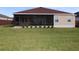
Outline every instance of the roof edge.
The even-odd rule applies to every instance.
[[[52,9],[44,7],[35,7],[37,8],[32,8],[30,9],[17,12],[16,12],[13,14],[20,13],[25,13],[23,12],[28,11],[40,8],[42,8],[52,11],[50,10],[54,11],[57,11],[61,13],[65,13],[70,14],[72,13],[67,12],[54,9]],[[26,12],[26,13],[27,13],[28,12]],[[38,11],[38,13],[39,13],[39,12]]]

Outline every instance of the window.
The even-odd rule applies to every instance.
[[[71,19],[68,19],[68,22],[71,22]]]
[[[55,22],[59,22],[58,18],[57,20],[56,18]]]

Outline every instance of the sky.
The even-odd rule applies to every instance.
[[[0,7],[0,14],[2,14],[6,15],[10,17],[13,17],[13,14],[16,12],[26,10],[34,8],[35,7]],[[79,11],[79,7],[45,7],[48,8],[58,10],[67,12],[72,13],[78,12]]]

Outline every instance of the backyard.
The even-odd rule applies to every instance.
[[[0,27],[0,51],[79,51],[79,28],[24,28],[16,29],[12,27]]]

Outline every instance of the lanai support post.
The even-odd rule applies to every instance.
[[[25,23],[24,19],[25,21],[24,17],[24,15],[21,20],[22,20],[22,28],[24,28],[25,24]]]
[[[19,27],[20,25],[20,16],[18,16],[19,18],[18,23],[19,21]]]

